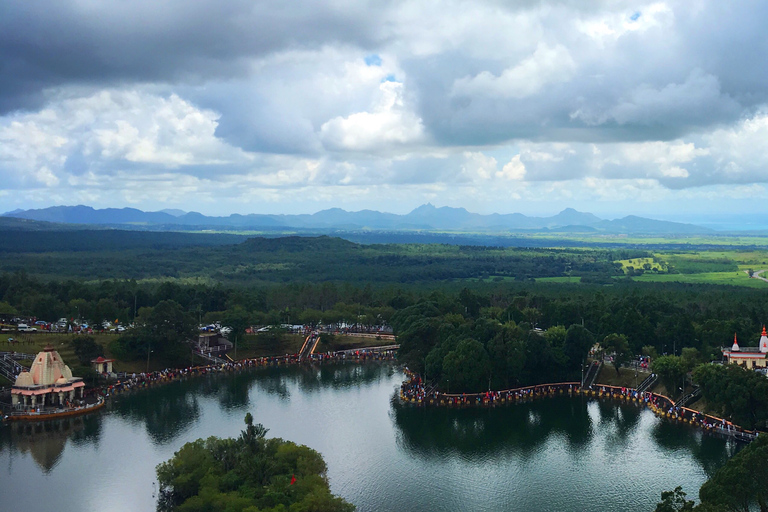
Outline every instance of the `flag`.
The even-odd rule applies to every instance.
[[[292,475],[292,478],[290,482],[290,485],[294,485],[296,481],[295,475]]]

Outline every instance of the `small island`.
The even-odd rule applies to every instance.
[[[321,455],[311,448],[277,438],[266,439],[267,429],[260,424],[254,424],[252,414],[245,415],[246,428],[237,439],[223,439],[212,437],[185,444],[169,461],[158,465],[157,474],[160,487],[158,506],[159,512],[223,510],[234,512],[304,511],[327,512],[351,512],[356,508],[344,500],[331,494],[326,475],[327,467]]]

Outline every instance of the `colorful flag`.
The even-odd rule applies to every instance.
[[[295,475],[292,475],[292,478],[290,482],[290,485],[294,485],[296,481],[296,479]]]

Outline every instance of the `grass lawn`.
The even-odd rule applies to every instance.
[[[293,334],[286,334],[279,340],[271,340],[265,341],[265,338],[257,335],[246,335],[243,340],[238,342],[236,357],[233,349],[229,354],[232,358],[241,359],[298,353],[306,339],[303,335]]]
[[[0,351],[11,351],[35,354],[41,351],[49,344],[59,352],[65,363],[71,367],[79,364],[72,348],[68,341],[77,335],[65,333],[16,333],[0,334]],[[116,338],[117,334],[90,334],[98,344],[104,347],[106,355],[109,356],[108,349],[108,343]],[[9,344],[6,340],[10,337],[14,338],[18,343]]]
[[[80,335],[65,333],[41,333],[12,333],[0,335],[0,351],[12,351],[33,354],[40,352],[49,344],[61,355],[63,361],[74,371],[80,364],[69,341]],[[144,358],[134,361],[115,361],[112,368],[117,372],[134,372],[139,373],[147,370],[147,362]],[[118,335],[113,333],[87,335],[93,337],[96,343],[102,346],[106,357],[111,358],[113,357],[109,350],[109,343],[116,339]],[[164,369],[168,366],[161,361],[150,359],[149,368],[152,371]],[[12,337],[19,342],[9,345],[6,341],[8,337]],[[30,366],[32,361],[22,361],[21,365]]]
[[[294,354],[299,352],[305,340],[303,335],[288,334],[283,336],[282,342],[270,342],[266,343],[256,335],[247,335],[242,343],[238,343],[236,359],[240,359],[290,354]],[[378,340],[374,338],[338,335],[334,337],[332,342],[328,345],[318,344],[316,351],[322,352],[353,349],[387,345],[395,342],[384,340]],[[235,359],[235,353],[232,349],[230,356]]]
[[[635,370],[630,368],[620,368],[620,375],[617,375],[616,371],[611,364],[604,364],[599,373],[595,383],[600,384],[623,387],[629,387],[634,388],[636,384],[635,374]],[[649,372],[641,371],[637,371],[637,384],[640,384],[649,374]]]
[[[42,333],[13,333],[9,336],[0,336],[0,351],[12,351],[33,354],[40,352],[49,344],[57,350],[66,364],[74,370],[80,364],[69,341],[79,335]],[[303,335],[286,334],[276,342],[265,342],[264,338],[251,335],[238,343],[236,358],[240,359],[299,353],[305,339]],[[365,337],[345,336],[336,336],[331,344],[326,346],[318,345],[317,350],[322,352],[379,346],[391,344],[394,342]],[[168,362],[150,358],[148,367],[146,359],[141,358],[133,361],[115,361],[112,368],[117,372],[141,373],[148,370],[153,371],[164,369],[169,366]],[[109,350],[109,343],[117,338],[117,334],[94,334],[92,336],[96,342],[103,347],[107,358],[113,357]],[[189,360],[176,362],[176,366],[185,366],[194,363],[191,353]],[[9,345],[6,341],[8,337],[12,337],[19,342]],[[26,366],[30,366],[33,361],[19,361]],[[235,359],[234,349],[229,355]],[[0,382],[0,386],[9,384]]]

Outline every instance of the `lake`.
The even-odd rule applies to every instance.
[[[104,411],[80,418],[35,425],[13,424],[0,427],[0,495],[3,510],[46,511],[150,511],[155,509],[155,466],[171,457],[184,443],[209,436],[234,437],[242,430],[246,412],[269,429],[268,437],[280,437],[318,449],[327,463],[331,490],[366,511],[653,511],[662,491],[681,485],[690,497],[697,497],[700,485],[738,449],[737,445],[684,426],[665,422],[638,405],[564,396],[490,409],[423,408],[399,403],[395,396],[403,376],[392,363],[345,364],[304,367],[265,368],[234,374],[204,376],[115,397]]]

